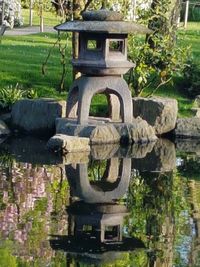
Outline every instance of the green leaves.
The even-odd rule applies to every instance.
[[[29,99],[37,98],[37,93],[36,91],[32,89],[28,90],[23,90],[19,88],[18,84],[17,83],[15,87],[11,86],[13,85],[3,88],[0,89],[0,108],[6,108],[11,109],[12,105],[17,101],[23,98],[31,98]]]

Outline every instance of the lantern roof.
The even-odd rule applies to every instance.
[[[122,18],[122,14],[119,13],[114,11],[110,11],[105,9],[100,9],[102,10],[94,11],[86,11],[82,13],[83,20],[81,20],[69,21],[59,25],[55,26],[54,29],[58,31],[79,32],[98,33],[117,34],[140,33],[142,34],[151,33],[151,30],[141,25],[134,22],[127,21],[123,21]]]

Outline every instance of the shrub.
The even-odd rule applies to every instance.
[[[186,64],[186,60],[189,56],[190,52],[189,48],[179,48],[176,44],[172,44],[169,40],[169,35],[163,35],[158,33],[151,36],[151,41],[153,41],[156,47],[152,48],[149,42],[143,42],[139,41],[132,36],[129,39],[129,58],[134,62],[135,66],[130,72],[129,85],[133,92],[133,95],[137,96],[141,94],[142,92],[148,88],[152,89],[151,95],[159,88],[167,83],[172,80],[173,76],[177,75],[177,76],[181,75],[184,69]]]
[[[200,64],[198,64],[193,62],[190,64],[188,64],[184,70],[184,74],[183,87],[184,90],[189,97],[194,97],[200,94]]]

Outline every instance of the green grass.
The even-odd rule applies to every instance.
[[[21,36],[4,36],[0,45],[0,89],[4,87],[11,86],[15,87],[17,82],[22,89],[35,89],[37,92],[39,97],[52,97],[60,99],[65,99],[68,90],[72,82],[71,53],[71,44],[69,39],[68,46],[69,48],[67,56],[67,73],[65,81],[66,92],[59,94],[57,90],[59,85],[61,74],[60,56],[57,48],[55,47],[47,65],[47,70],[45,75],[42,75],[42,64],[45,60],[50,49],[53,45],[57,38],[56,34],[44,33],[40,34]],[[199,45],[200,41],[200,23],[188,23],[188,30],[180,29],[179,32],[179,41],[180,45],[191,45],[192,51],[194,58],[197,62],[200,62],[200,49]],[[170,84],[159,89],[155,94],[162,96],[176,98],[179,104],[179,116],[190,116],[191,114],[192,100],[188,99],[179,88],[180,87],[176,81],[174,85]],[[92,114],[105,113],[107,112],[106,105],[106,97],[98,96],[93,99],[91,108]],[[60,19],[51,13],[45,13],[45,17],[46,25],[52,26],[58,24]],[[28,24],[28,10],[24,10],[25,24]],[[36,15],[33,22],[34,26],[39,24],[39,19]]]
[[[54,13],[56,12],[45,12],[44,10],[43,14],[44,20],[44,25],[50,26],[54,26],[61,23],[62,20],[61,17],[58,16]],[[24,26],[28,26],[29,22],[29,9],[24,9],[22,10],[22,14],[24,21]],[[40,20],[39,15],[37,11],[33,11],[33,26],[37,26],[40,25]]]
[[[18,83],[21,88],[25,89],[29,89],[31,88],[37,91],[39,96],[52,97],[61,97],[55,89],[57,89],[59,84],[61,74],[60,55],[58,51],[58,48],[54,48],[46,68],[46,75],[42,75],[42,65],[46,58],[48,54],[49,50],[53,45],[57,38],[56,34],[44,33],[32,35],[22,36],[4,36],[4,37],[0,46],[0,88],[12,85],[13,87]],[[69,47],[69,53],[67,57],[67,67],[66,88],[70,87],[71,79],[71,72],[70,55],[71,47]]]

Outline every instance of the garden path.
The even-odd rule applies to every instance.
[[[24,35],[35,34],[40,33],[40,27],[38,26],[33,26],[31,27],[25,27],[19,28],[9,29],[5,31],[4,35],[10,36],[19,35]],[[44,28],[44,32],[57,32],[52,28],[54,27],[47,26],[45,27]]]

